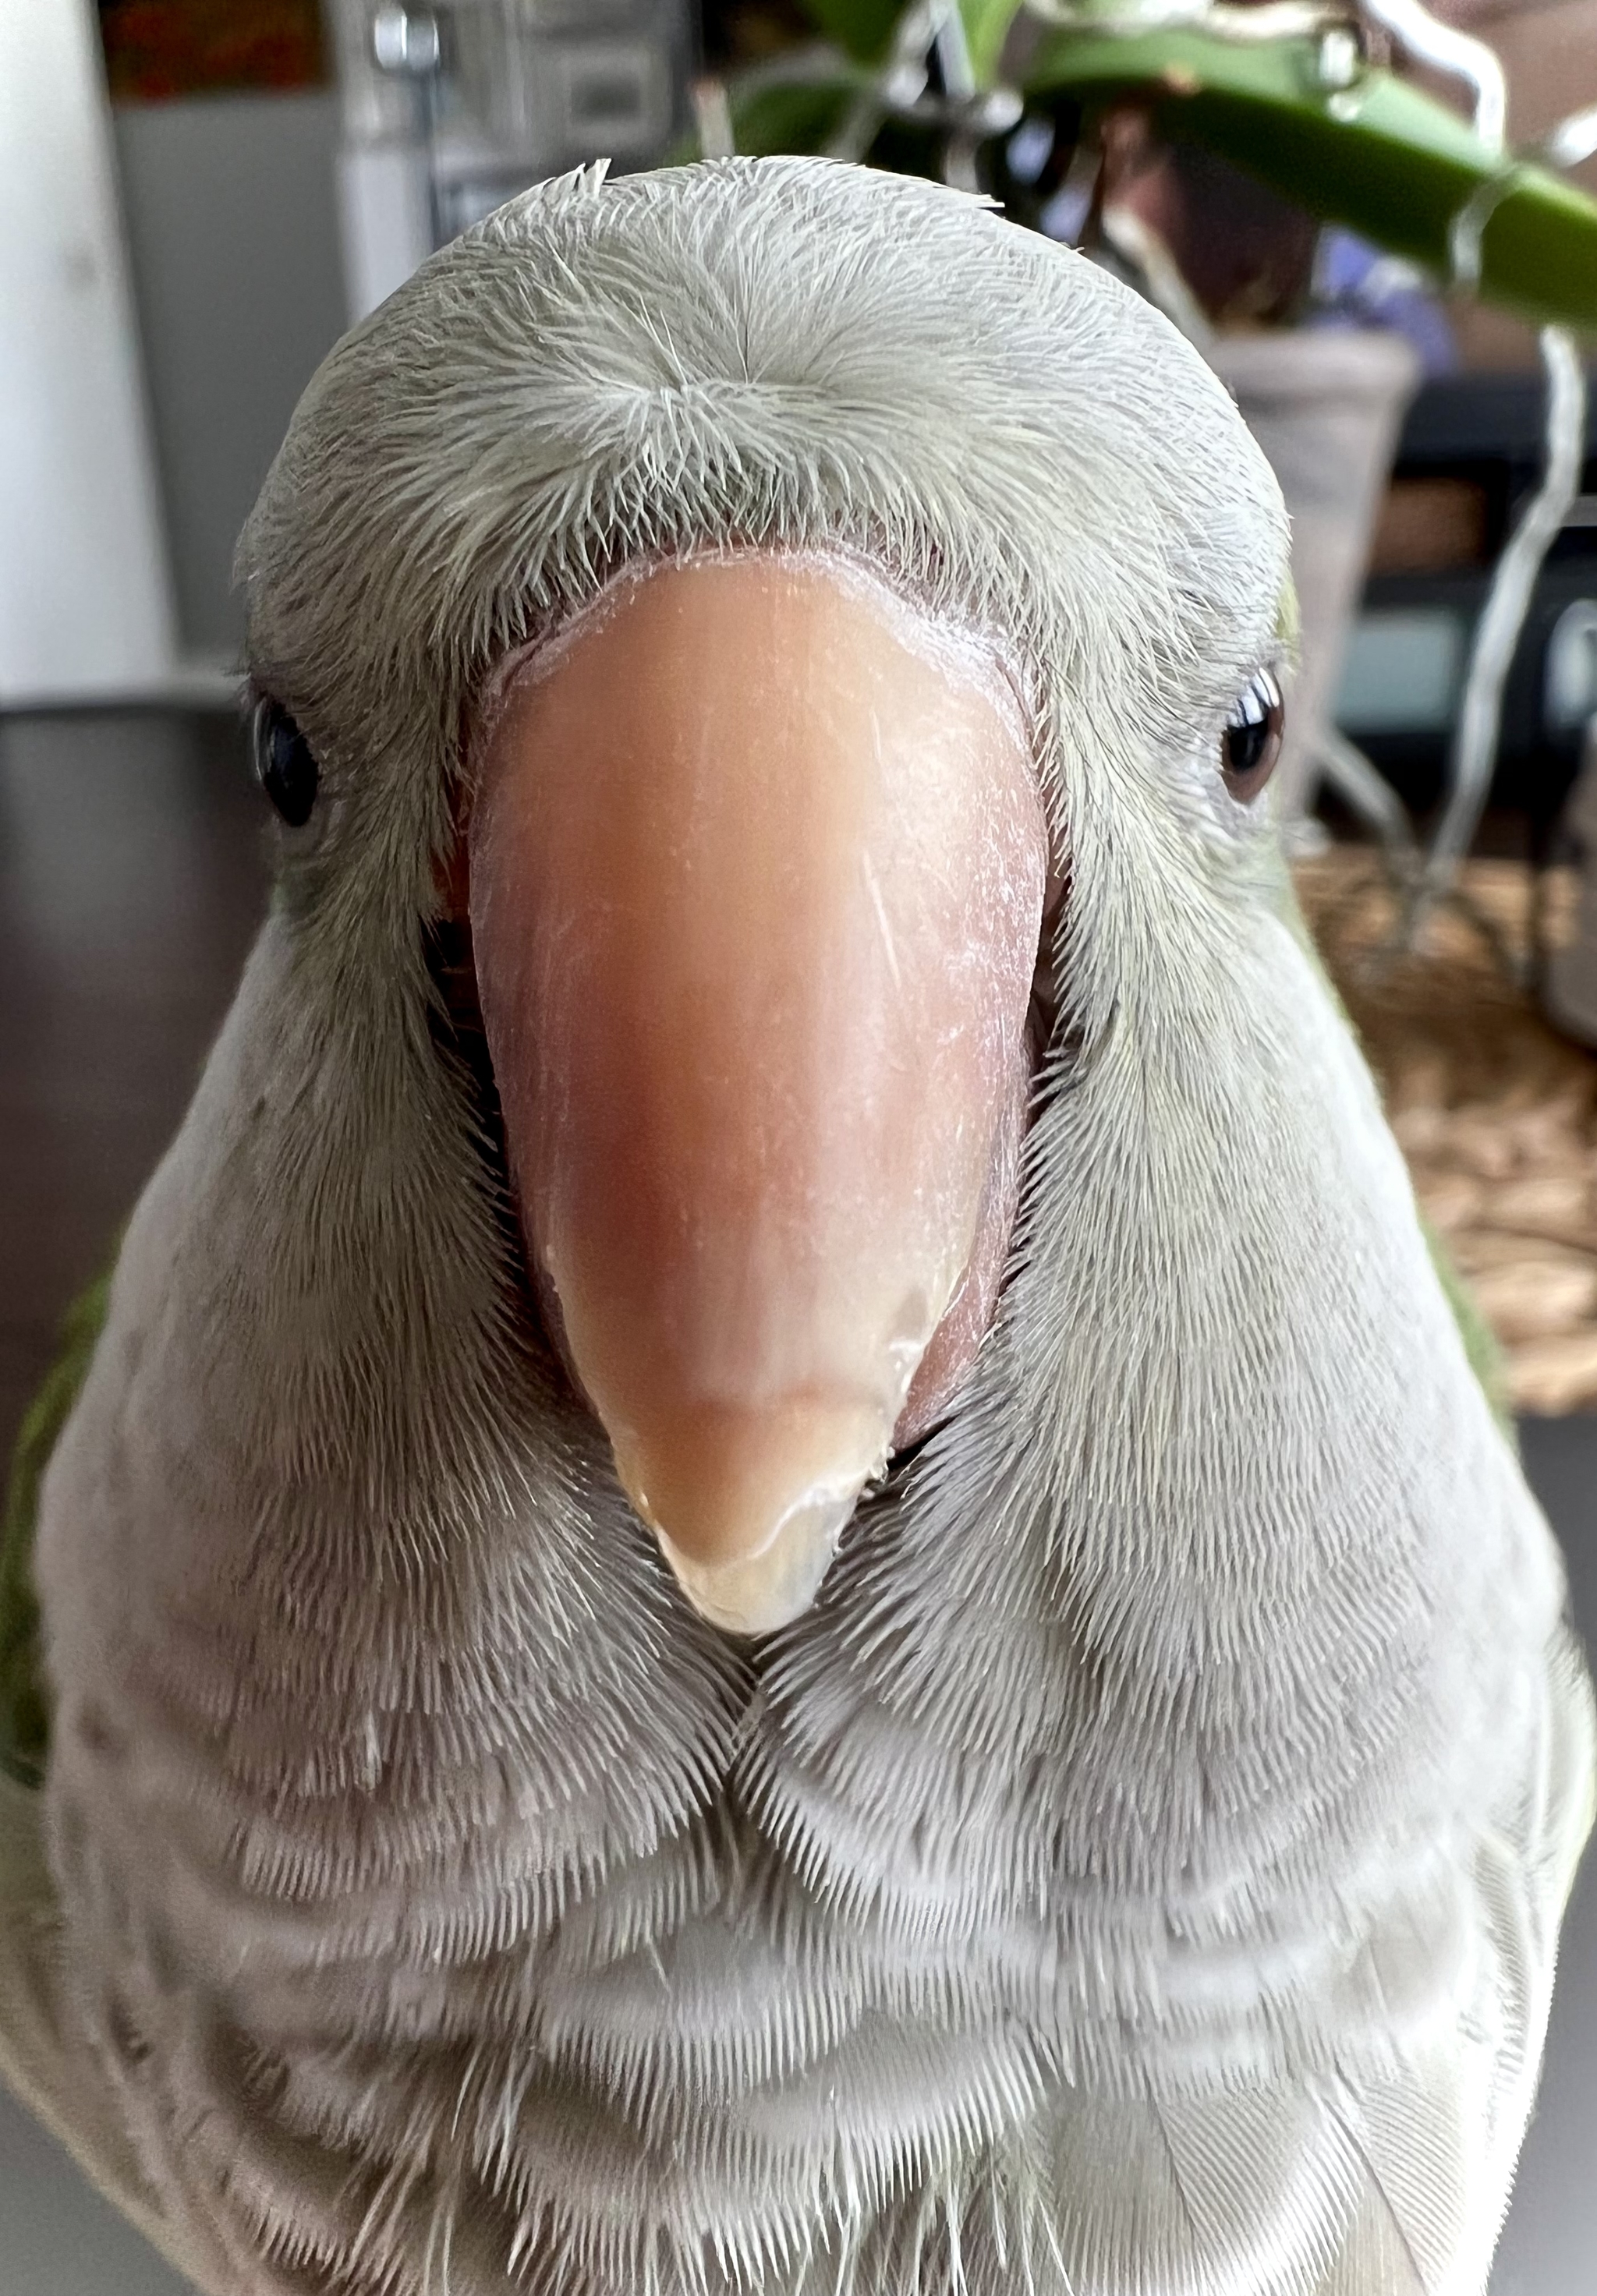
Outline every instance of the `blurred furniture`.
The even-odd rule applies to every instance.
[[[1595,701],[1585,735],[1585,760],[1565,815],[1565,826],[1576,850],[1579,888],[1572,933],[1548,952],[1543,990],[1544,1009],[1559,1027],[1587,1046],[1597,1048],[1597,705]],[[1590,626],[1592,649],[1597,654],[1597,612],[1594,609]],[[1597,685],[1596,664],[1592,676]]]
[[[532,182],[600,157],[620,168],[646,166],[661,159],[687,119],[687,89],[695,52],[688,0],[452,0],[432,7],[396,5],[393,0],[329,0],[342,114],[340,193],[350,312],[358,317],[391,292],[427,254]]]
[[[1391,489],[1377,528],[1371,569],[1336,693],[1333,717],[1413,808],[1424,812],[1439,794],[1460,706],[1471,635],[1502,545],[1538,480],[1543,453],[1544,388],[1539,377],[1475,374],[1428,383],[1415,397],[1398,440]],[[1597,417],[1589,418],[1584,489],[1540,573],[1509,676],[1493,802],[1528,816],[1538,840],[1551,832],[1577,769],[1585,722],[1597,708],[1597,649],[1589,634],[1597,624]]]

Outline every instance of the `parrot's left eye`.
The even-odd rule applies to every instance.
[[[253,734],[256,771],[261,785],[284,823],[291,827],[302,827],[310,816],[317,791],[318,770],[315,758],[293,718],[276,701],[263,698],[255,710]]]
[[[1254,676],[1227,719],[1222,745],[1222,770],[1226,785],[1234,798],[1246,804],[1255,798],[1268,782],[1280,751],[1285,708],[1278,682],[1271,672],[1263,668]]]

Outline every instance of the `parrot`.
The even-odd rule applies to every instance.
[[[542,182],[465,233],[335,347],[307,389],[239,545],[257,767],[275,814],[272,903],[186,1117],[126,1229],[92,1356],[45,1473],[29,1570],[48,1739],[37,1781],[0,1785],[0,2070],[94,2179],[206,2296],[1482,2296],[1539,2075],[1561,1916],[1593,1812],[1593,1705],[1554,1543],[1471,1359],[1372,1080],[1297,914],[1268,793],[1293,651],[1288,528],[1267,463],[1201,357],[1124,283],[958,189],[827,160],[781,156]]]

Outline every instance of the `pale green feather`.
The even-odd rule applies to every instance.
[[[1503,1356],[1499,1343],[1438,1234],[1421,1211],[1419,1224],[1463,1342],[1468,1360],[1504,1434],[1518,1447]],[[1356,1039],[1358,1032],[1331,979],[1300,906],[1288,873],[1283,868],[1281,898],[1283,917],[1317,970],[1336,1008]],[[1283,629],[1289,613],[1292,636],[1296,634],[1296,600],[1289,590],[1290,609],[1283,605]]]
[[[73,1303],[62,1323],[59,1353],[24,1418],[12,1458],[0,1534],[0,1767],[24,1785],[41,1783],[47,1754],[50,1715],[48,1693],[43,1669],[39,1611],[33,1584],[32,1558],[42,1480],[56,1441],[78,1395],[106,1315],[111,1279],[108,1272],[86,1289]]]

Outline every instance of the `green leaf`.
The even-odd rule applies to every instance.
[[[1072,31],[1053,34],[1038,50],[1025,77],[1030,92],[1069,94],[1091,111],[1129,101],[1150,105],[1167,135],[1208,147],[1321,219],[1337,222],[1446,279],[1452,221],[1473,197],[1497,183],[1502,190],[1485,223],[1478,294],[1538,321],[1597,328],[1597,202],[1543,168],[1520,166],[1504,178],[1490,149],[1457,114],[1382,70],[1368,70],[1350,90],[1329,93],[1318,84],[1319,44],[1306,39],[1252,45],[1187,28],[1129,37]]]
[[[1421,1213],[1419,1225],[1461,1339],[1469,1363],[1486,1395],[1491,1411],[1517,1453],[1519,1442],[1510,1395],[1507,1365],[1501,1346],[1439,1234]]]
[[[806,12],[826,37],[859,61],[874,63],[885,54],[907,0],[804,0]]]
[[[47,1752],[50,1718],[48,1694],[42,1664],[41,1624],[32,1570],[40,1488],[46,1465],[83,1384],[106,1314],[111,1279],[109,1272],[78,1297],[62,1324],[60,1353],[23,1421],[12,1464],[4,1518],[0,1522],[0,1766],[26,1785],[42,1782]]]
[[[1011,26],[1019,11],[1020,0],[959,0],[975,78],[979,87],[989,86],[996,75],[1001,53]]]
[[[855,92],[852,84],[836,81],[757,86],[753,92],[742,93],[735,82],[728,87],[737,152],[759,157],[776,153],[816,152],[824,149],[841,123],[845,108]]]
[[[885,54],[908,0],[804,0],[806,12],[827,37],[859,62],[877,62]],[[974,72],[979,86],[988,84],[994,75],[1009,28],[1019,11],[1020,0],[959,0]]]

